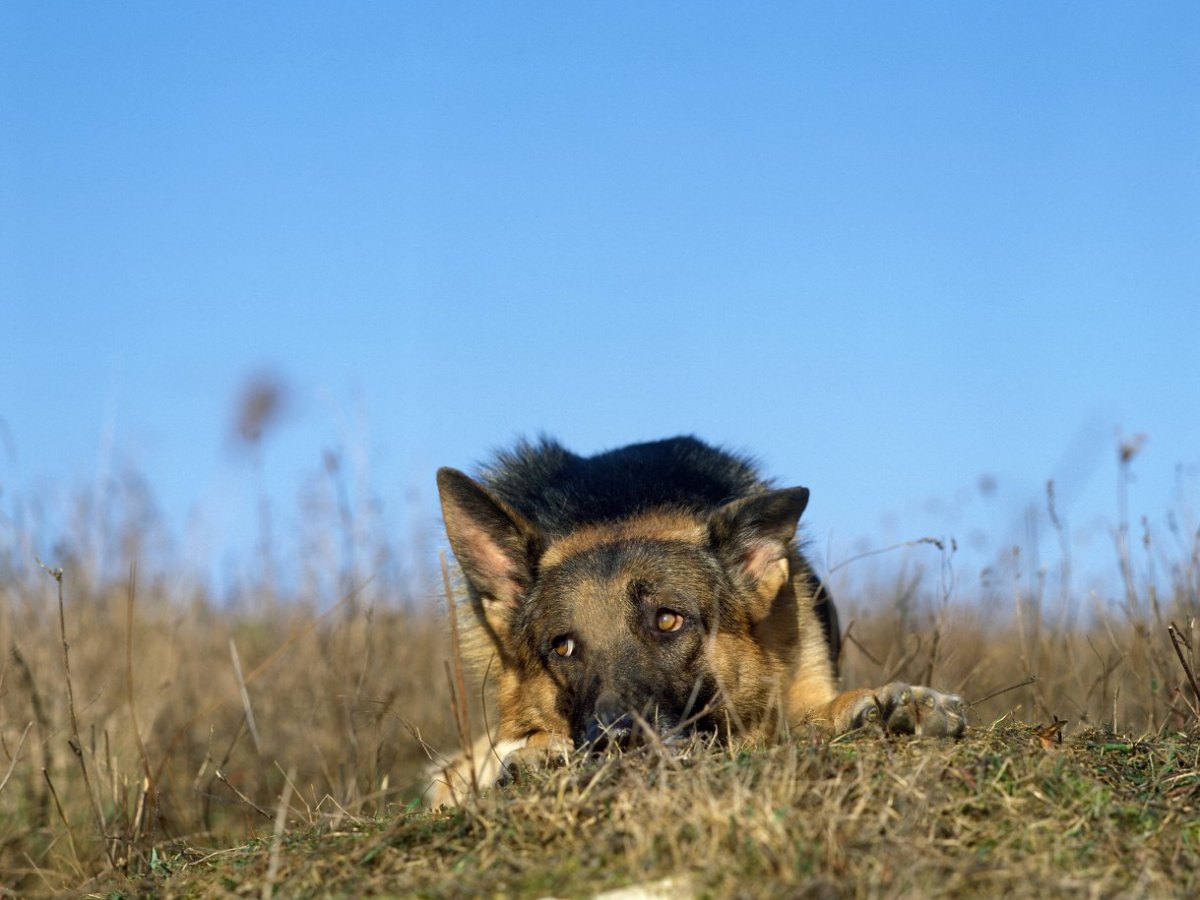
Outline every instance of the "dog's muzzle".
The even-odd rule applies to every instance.
[[[601,694],[597,701],[592,715],[586,724],[583,736],[583,745],[595,750],[627,746],[633,737],[637,726],[634,718],[615,694],[606,692]]]

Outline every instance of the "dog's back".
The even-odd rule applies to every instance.
[[[582,526],[620,521],[661,507],[702,516],[731,501],[770,489],[768,482],[759,477],[750,461],[707,445],[694,438],[685,436],[627,446],[585,458],[544,437],[536,443],[521,442],[514,450],[499,453],[494,463],[483,471],[483,483],[496,495],[552,537],[559,537]]]

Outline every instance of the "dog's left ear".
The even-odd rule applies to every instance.
[[[509,640],[511,619],[533,583],[535,563],[541,543],[541,535],[537,528],[513,509],[461,472],[448,468],[439,469],[437,479],[447,534],[456,559],[474,590],[473,605],[505,652]]]
[[[790,578],[789,549],[809,497],[809,489],[798,487],[767,492],[729,502],[712,514],[709,521],[709,536],[714,550],[730,572],[753,592],[755,599],[751,614],[755,622],[766,616],[776,596]]]

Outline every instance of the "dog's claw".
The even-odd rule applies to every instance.
[[[880,724],[880,705],[874,696],[866,694],[854,701],[851,708],[847,725],[847,730],[859,729]]]
[[[519,751],[514,751],[503,759],[493,782],[494,786],[503,788],[515,783],[520,780],[527,767],[522,765],[519,755]]]
[[[922,707],[917,733],[927,735],[960,737],[965,729],[967,716],[967,705],[961,696],[953,694],[946,694],[927,687],[914,688]]]

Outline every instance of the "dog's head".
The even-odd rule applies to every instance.
[[[791,589],[792,539],[809,494],[805,488],[770,491],[733,501],[706,516],[662,509],[620,522],[587,526],[553,539],[484,488],[457,470],[443,469],[437,474],[445,523],[452,548],[467,580],[473,609],[499,657],[499,697],[502,737],[521,737],[541,731],[572,739],[577,746],[626,741],[649,728],[665,739],[693,730],[743,729],[768,712],[772,682],[780,666],[758,635],[766,619],[779,619],[778,628],[794,627],[795,615],[779,614],[779,606],[795,602]]]

